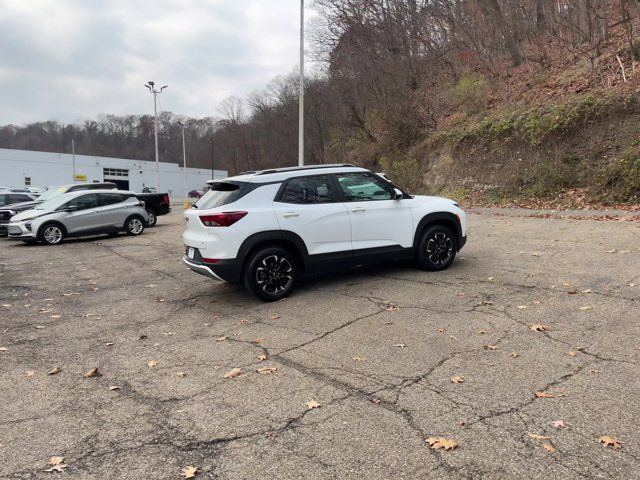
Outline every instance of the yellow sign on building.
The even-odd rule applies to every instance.
[[[74,180],[77,181],[85,181],[87,180],[87,176],[82,174],[78,174],[74,175]]]

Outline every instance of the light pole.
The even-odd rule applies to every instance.
[[[304,166],[304,69],[304,0],[300,0],[300,63],[299,86],[299,143],[298,162],[299,166]]]
[[[185,203],[188,196],[187,175],[186,171],[187,165],[186,154],[185,131],[185,126],[181,121],[176,123],[181,127],[182,135],[183,162],[183,180],[184,178]]]
[[[75,184],[76,178],[76,169],[75,150],[75,139],[72,139],[72,153],[73,173],[73,181]]]
[[[214,139],[212,135],[211,142],[211,166],[212,180],[215,180],[214,161]]]
[[[155,147],[156,174],[156,192],[159,193],[160,191],[159,157],[158,142],[158,133],[157,110],[157,95],[161,93],[167,87],[166,85],[160,88],[160,90],[156,90],[154,81],[150,81],[144,86],[153,94],[154,98],[154,125]]]

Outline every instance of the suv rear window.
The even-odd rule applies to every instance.
[[[232,203],[242,197],[245,193],[245,188],[248,184],[245,182],[217,182],[209,186],[210,190],[205,193],[198,201],[195,205],[196,208],[201,209],[209,209],[218,207]]]

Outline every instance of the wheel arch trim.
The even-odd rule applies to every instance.
[[[419,241],[423,231],[431,224],[446,223],[454,225],[458,249],[464,244],[463,239],[462,227],[459,218],[454,213],[448,212],[434,212],[426,215],[421,219],[415,231],[413,246],[414,250],[417,250]]]

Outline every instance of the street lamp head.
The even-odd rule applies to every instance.
[[[148,81],[148,84],[153,87],[155,85],[154,81]]]
[[[160,90],[161,92],[166,88],[168,88],[168,85],[164,85],[166,86],[162,86]]]

